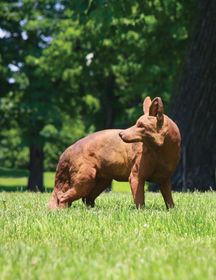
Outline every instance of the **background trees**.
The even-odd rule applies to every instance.
[[[1,12],[1,38],[2,36],[1,56],[3,63],[7,68],[7,74],[5,83],[2,92],[4,95],[1,104],[2,113],[8,118],[3,118],[3,124],[1,125],[17,128],[21,141],[20,144],[28,147],[29,160],[28,165],[30,173],[29,174],[28,188],[31,190],[43,190],[44,147],[46,142],[52,140],[57,137],[58,131],[62,126],[63,114],[61,105],[67,92],[65,90],[60,94],[57,83],[54,77],[52,79],[46,78],[44,68],[40,63],[43,55],[43,51],[50,45],[52,38],[58,30],[58,22],[61,18],[61,6],[59,6],[57,1],[3,1],[0,8]],[[75,105],[70,108],[73,111]],[[12,148],[9,147],[9,154]]]
[[[2,166],[29,168],[29,190],[43,190],[43,169],[55,169],[58,157],[63,150],[74,141],[86,134],[99,129],[114,127],[125,127],[133,123],[137,116],[141,114],[142,101],[145,96],[163,96],[167,111],[174,88],[176,93],[173,98],[172,111],[182,130],[184,140],[183,159],[187,158],[181,165],[176,177],[176,187],[202,185],[209,165],[211,163],[211,180],[207,180],[206,186],[215,182],[213,178],[215,162],[214,156],[209,156],[215,148],[213,141],[216,127],[211,123],[208,133],[200,132],[199,115],[209,123],[213,119],[214,109],[213,61],[215,44],[213,35],[215,28],[213,21],[215,6],[210,0],[197,12],[195,1],[174,0],[160,1],[155,0],[143,1],[116,1],[22,0],[13,1],[1,1],[0,6],[0,96],[1,127],[0,138],[1,143],[0,162]],[[197,18],[190,55],[185,65],[179,89],[176,82],[181,71],[181,66],[187,54],[193,18]],[[199,174],[203,169],[202,182],[190,181]],[[199,153],[193,151],[198,136],[200,140]],[[205,135],[208,135],[208,145],[203,145],[206,141]],[[206,155],[205,160],[200,158],[204,152]],[[212,106],[210,112],[207,110],[210,103]],[[197,166],[198,162],[203,164]],[[202,127],[206,127],[204,122]]]
[[[180,127],[183,141],[182,150],[182,159],[174,180],[176,189],[192,189],[206,190],[210,187],[216,189],[216,107],[216,82],[215,78],[216,66],[216,24],[215,20],[216,12],[216,6],[215,1],[209,1],[200,1],[197,11],[195,24],[190,45],[190,49],[184,65],[183,72],[176,93],[173,97],[173,104],[172,111],[173,115]]]

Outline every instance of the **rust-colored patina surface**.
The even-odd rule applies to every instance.
[[[174,207],[171,191],[171,177],[179,161],[180,147],[180,143],[181,139],[179,130],[176,124],[167,116],[163,112],[163,104],[161,98],[157,97],[152,101],[148,96],[144,101],[143,106],[144,115],[139,118],[134,126],[124,130],[113,129],[100,131],[92,134],[78,141],[66,149],[60,158],[56,171],[55,186],[49,205],[50,209],[70,206],[73,201],[82,198],[86,205],[93,207],[96,197],[108,187],[113,179],[120,181],[127,181],[129,180],[134,201],[137,208],[144,206],[144,185],[146,180],[152,182],[158,183],[167,208]]]

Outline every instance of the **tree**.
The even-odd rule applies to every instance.
[[[44,0],[36,1],[2,1],[0,5],[1,33],[3,34],[1,42],[1,49],[3,65],[7,68],[2,90],[3,98],[1,101],[1,109],[4,114],[4,126],[15,126],[19,125],[22,140],[29,148],[29,172],[28,189],[32,191],[43,191],[44,145],[51,138],[56,135],[62,124],[62,116],[63,112],[62,108],[59,104],[64,104],[64,108],[70,104],[70,99],[66,105],[61,101],[64,99],[64,94],[59,94],[59,89],[55,80],[45,79],[43,68],[38,66],[38,62],[45,48],[51,43],[52,37],[58,29],[58,20],[61,16],[62,10],[57,1],[52,0],[48,1]]]
[[[147,95],[154,96],[161,95],[167,105],[169,101],[171,89],[176,73],[186,49],[188,38],[188,29],[192,15],[192,1],[176,1],[172,0],[166,1],[136,1],[136,3],[129,1],[90,1],[80,0],[79,2],[73,1],[71,6],[79,23],[83,28],[82,37],[79,51],[88,54],[92,54],[93,58],[91,62],[83,73],[85,77],[82,88],[85,95],[88,92],[98,100],[100,105],[99,110],[94,111],[94,118],[89,120],[96,124],[96,128],[100,129],[113,126],[122,127],[129,125],[136,119],[141,112],[141,106],[143,98]],[[67,28],[64,28],[65,38],[64,42],[70,40],[67,35]],[[61,60],[67,59],[67,55],[62,55]],[[89,47],[83,47],[83,42]]]
[[[155,1],[101,1],[37,0],[29,0],[17,1],[1,1],[0,10],[1,30],[3,34],[0,47],[2,54],[0,58],[2,76],[0,76],[2,89],[1,93],[0,109],[3,114],[2,128],[8,129],[13,128],[21,138],[21,144],[29,147],[29,166],[30,172],[28,188],[32,190],[43,190],[43,183],[44,151],[51,153],[51,149],[48,143],[53,143],[56,156],[69,143],[69,139],[75,140],[86,133],[101,129],[113,127],[125,127],[131,124],[141,113],[141,106],[143,99],[146,95],[156,96],[161,95],[168,105],[172,85],[183,55],[187,46],[188,36],[188,26],[190,21],[191,13],[189,8],[192,1],[179,0]],[[69,125],[73,126],[73,135],[69,136],[71,132]],[[83,129],[75,131],[78,124]]]
[[[197,11],[195,24],[191,39],[191,45],[189,53],[185,63],[179,85],[175,95],[174,95],[171,109],[173,117],[179,125],[182,136],[182,154],[179,168],[174,178],[174,185],[176,189],[188,189],[192,190],[196,189],[204,191],[210,188],[216,190],[216,108],[216,81],[215,77],[216,69],[216,20],[216,5],[214,0],[202,0],[199,4]]]

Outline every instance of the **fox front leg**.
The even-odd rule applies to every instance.
[[[174,204],[171,191],[171,184],[170,180],[166,181],[165,181],[160,184],[160,189],[165,202],[166,206],[167,209],[172,208],[174,208]]]
[[[143,208],[145,204],[144,187],[145,179],[143,178],[139,178],[137,170],[135,169],[136,170],[132,170],[129,179],[130,185],[134,201],[135,205],[136,205],[137,209]]]

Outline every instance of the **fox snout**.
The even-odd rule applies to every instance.
[[[123,131],[120,131],[119,134],[119,135],[122,139],[123,133]]]
[[[127,143],[131,143],[141,141],[137,136],[134,130],[134,127],[130,127],[132,128],[129,128],[125,130],[119,132],[119,135],[123,141]]]
[[[126,139],[123,131],[122,131],[118,133],[120,134],[119,135],[121,139],[125,142]]]
[[[124,132],[125,131],[120,131],[119,134],[120,138],[125,142],[126,138]]]

